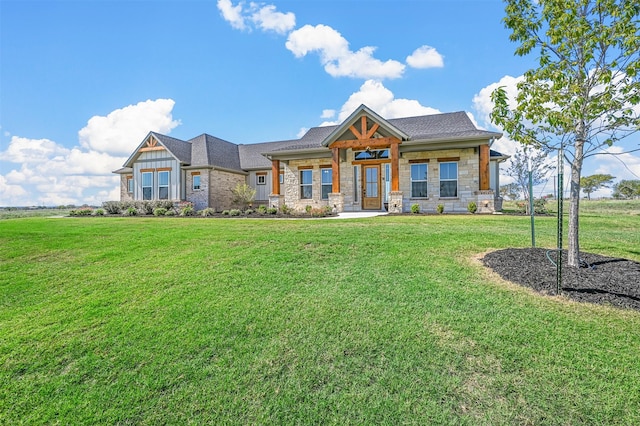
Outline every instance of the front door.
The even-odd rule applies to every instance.
[[[380,174],[380,164],[376,165],[364,165],[363,178],[363,209],[368,210],[380,210],[381,208]]]

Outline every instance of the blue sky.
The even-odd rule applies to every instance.
[[[187,140],[205,132],[236,143],[251,143],[298,138],[309,127],[338,122],[363,102],[386,118],[463,110],[469,112],[479,127],[494,130],[486,117],[490,109],[489,94],[498,85],[514,86],[516,78],[535,65],[535,57],[517,57],[502,22],[503,2],[496,0],[325,0],[246,2],[235,0],[92,0],[62,1],[0,0],[0,206],[82,204],[99,205],[102,201],[118,199],[118,178],[110,172],[120,167],[150,130]],[[618,178],[637,179],[640,174],[640,156],[625,155],[625,166],[610,155],[587,161],[583,174],[610,173]],[[494,147],[508,154],[513,153],[514,144],[504,137]],[[638,145],[636,136],[619,147]],[[539,191],[552,193],[552,181]]]

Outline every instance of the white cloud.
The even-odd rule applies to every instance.
[[[630,153],[626,152],[624,147],[614,145],[603,150],[605,154],[597,156],[597,167],[593,174],[609,174],[613,176],[618,180],[626,179],[633,180],[640,179],[640,156],[636,155],[639,153]]]
[[[13,136],[6,151],[0,153],[0,160],[18,163],[35,163],[44,162],[52,157],[67,154],[68,150],[52,141],[47,139],[31,139]]]
[[[373,80],[366,80],[357,92],[353,93],[343,105],[336,121],[325,122],[320,125],[333,125],[338,124],[345,120],[352,112],[362,104],[367,106],[386,119],[412,116],[436,114],[441,112],[434,108],[422,105],[416,100],[405,99],[401,98],[397,99],[391,91],[384,86],[381,82]]]
[[[245,19],[242,14],[242,5],[233,6],[232,2],[229,0],[218,0],[217,6],[225,20],[230,23],[232,27],[236,29],[243,30],[246,28]]]
[[[7,150],[0,153],[0,160],[21,164],[20,168],[11,170],[0,176],[0,205],[15,206],[34,205],[87,204],[98,205],[103,201],[119,199],[119,177],[113,174],[113,170],[120,168],[130,154],[151,129],[167,134],[180,123],[173,120],[171,113],[175,101],[168,99],[160,99],[155,101],[147,101],[113,111],[105,117],[93,117],[79,133],[80,145],[69,149],[53,141],[46,139],[31,139],[13,136]]]
[[[284,13],[276,11],[276,7],[272,5],[267,5],[260,8],[252,14],[251,19],[254,22],[264,31],[273,31],[280,34],[285,34],[290,31],[295,27],[296,21],[295,15],[292,12]]]
[[[139,144],[149,131],[155,131],[161,133],[168,133],[181,123],[172,119],[172,112],[175,102],[171,99],[158,99],[141,102],[113,111],[106,116],[95,116],[90,119],[85,127],[79,131],[80,144],[83,148],[119,155],[129,155],[134,148]]]
[[[336,30],[328,26],[320,24],[315,26],[306,25],[290,33],[285,47],[297,57],[303,57],[312,52],[319,52],[320,60],[327,73],[334,77],[374,78],[379,79],[401,77],[406,65],[394,60],[388,60],[384,62],[372,57],[376,47],[366,46],[355,52],[350,50],[348,41]]]
[[[326,109],[322,111],[321,118],[325,119],[329,119],[334,117],[336,113],[336,110],[332,109]]]
[[[517,89],[517,84],[523,80],[523,76],[515,77],[507,75],[500,79],[497,83],[493,83],[481,89],[473,98],[473,107],[478,113],[485,126],[490,127],[497,127],[491,123],[490,114],[493,110],[494,104],[491,99],[491,94],[498,88],[503,86],[509,99],[509,105],[513,108],[517,107],[515,101],[518,92]]]
[[[444,66],[444,58],[435,48],[427,45],[424,45],[415,50],[411,55],[406,58],[406,61],[408,65],[414,68],[440,68]]]
[[[309,128],[304,127],[300,129],[296,136],[298,137],[296,138],[301,138],[308,132]]]

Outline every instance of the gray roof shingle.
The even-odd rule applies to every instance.
[[[150,133],[161,142],[181,163],[187,164],[191,163],[191,144],[182,140],[171,137],[154,132]]]
[[[238,145],[207,134],[203,134],[188,141],[191,146],[191,166],[215,166],[232,170],[242,171],[239,155]]]

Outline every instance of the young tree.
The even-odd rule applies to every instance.
[[[609,187],[613,182],[614,177],[608,174],[595,174],[593,175],[587,176],[580,178],[580,183],[582,191],[586,194],[589,200],[592,193],[601,188]]]
[[[508,183],[510,184],[501,185],[499,190],[502,197],[507,197],[511,199],[511,200],[515,200],[518,199],[518,195],[519,189],[516,183]]]
[[[237,205],[241,206],[243,210],[246,210],[249,206],[255,200],[256,190],[245,183],[243,184],[238,183],[232,191],[233,197],[232,202]]]
[[[547,153],[541,150],[536,150],[530,147],[517,148],[516,152],[510,159],[511,163],[505,172],[506,175],[512,177],[518,190],[526,201],[529,201],[529,171],[531,167],[532,179],[532,185],[535,186],[546,182],[548,178],[548,174],[553,167],[548,161]],[[529,203],[527,203],[527,213],[529,213]]]
[[[563,147],[565,158],[571,165],[569,224],[569,265],[579,267],[579,217],[580,179],[584,160],[632,133],[640,128],[640,116],[636,107],[640,102],[640,34],[638,30],[640,7],[638,0],[506,0],[504,24],[511,30],[510,40],[519,43],[515,54],[523,56],[537,50],[538,68],[527,71],[519,84],[514,108],[510,104],[504,88],[497,89],[492,95],[494,106],[491,116],[494,123],[501,126],[513,139],[525,145],[542,146],[555,150]]]
[[[640,196],[640,180],[622,180],[613,186],[613,198],[632,199]]]

